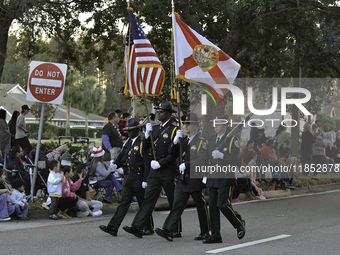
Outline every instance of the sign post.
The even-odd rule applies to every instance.
[[[40,102],[42,103],[42,107],[39,126],[38,137],[34,165],[33,169],[34,169],[32,181],[31,186],[31,197],[33,202],[33,197],[36,180],[37,172],[37,164],[40,151],[41,135],[42,137],[43,120],[45,112],[46,103],[57,104],[62,104],[63,96],[65,85],[67,66],[66,64],[54,63],[43,62],[37,61],[32,61],[31,63],[28,81],[26,100],[29,101]]]

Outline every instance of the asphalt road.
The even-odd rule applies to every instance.
[[[118,254],[122,255],[129,254],[202,254],[257,254],[261,255],[274,254],[287,254],[291,255],[308,254],[340,254],[340,244],[339,240],[340,228],[340,191],[261,201],[237,203],[233,207],[245,218],[247,232],[244,239],[238,241],[236,231],[226,219],[221,215],[223,244],[203,244],[199,241],[194,241],[193,237],[200,233],[195,208],[187,209],[183,215],[183,237],[170,242],[157,236],[156,234],[139,239],[120,229],[116,238],[99,230],[99,225],[108,223],[110,216],[95,218],[75,219],[54,221],[46,219],[33,220],[25,222],[14,221],[0,222],[0,254],[50,254]],[[155,227],[161,227],[167,215],[165,211],[154,212]],[[123,225],[130,225],[134,215],[130,212],[123,221]]]

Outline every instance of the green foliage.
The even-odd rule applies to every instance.
[[[51,104],[45,104],[45,110],[43,118],[43,132],[44,130],[48,132],[48,122],[52,120],[54,117],[56,112],[56,108]],[[43,104],[41,103],[35,102],[31,107],[31,112],[36,119],[40,122],[42,107]]]
[[[42,135],[42,139],[56,139],[60,136],[65,136],[65,127],[59,127],[52,125],[48,125],[48,127],[44,130]],[[39,128],[39,124],[37,123],[27,123],[26,126],[30,133],[29,134],[29,138],[32,139],[37,139],[38,135]],[[69,130],[71,131],[70,136],[77,137],[85,137],[85,129],[83,128],[73,128]],[[98,128],[92,129],[91,127],[88,132],[88,137],[93,139],[96,135],[97,138],[101,138],[102,134],[102,128]]]
[[[332,118],[329,114],[319,113],[318,113],[316,117],[317,120],[320,120],[322,126],[321,127],[323,130],[326,125],[330,125],[330,129],[336,131],[336,130],[340,130],[340,119],[333,117]]]

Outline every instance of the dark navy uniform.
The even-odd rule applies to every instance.
[[[140,207],[143,203],[145,191],[142,187],[142,182],[146,181],[150,168],[150,161],[146,150],[140,137],[138,136],[132,145],[133,139],[128,141],[128,145],[119,155],[115,161],[118,167],[123,167],[124,171],[124,179],[121,192],[121,200],[119,205],[114,215],[107,226],[118,230],[128,210],[134,195],[136,198]],[[146,226],[146,229],[153,230],[153,223],[151,215],[150,215],[148,223]]]
[[[238,229],[243,223],[241,215],[234,211],[231,204],[232,198],[232,192],[236,182],[234,173],[229,172],[227,178],[212,178],[208,177],[207,182],[207,187],[209,187],[209,207],[210,223],[212,232],[211,239],[222,241],[222,238],[220,232],[220,210],[234,227]],[[210,137],[208,141],[209,154],[210,158],[212,153],[218,146],[218,150],[224,154],[223,159],[212,159],[211,165],[218,165],[225,166],[229,165],[234,166],[239,166],[240,140],[235,136],[230,137],[224,143],[224,140],[228,132],[227,131],[216,145],[217,135]]]
[[[208,212],[203,190],[206,186],[202,182],[202,178],[190,179],[190,167],[193,169],[196,165],[199,166],[206,164],[208,160],[208,148],[207,141],[196,134],[190,142],[188,137],[184,138],[182,142],[183,153],[182,158],[185,164],[184,181],[182,181],[178,178],[175,189],[174,202],[172,209],[165,222],[164,221],[163,229],[171,232],[176,232],[177,227],[177,223],[181,216],[187,204],[188,200],[191,194],[197,208],[201,232],[200,236],[209,235],[209,223]]]
[[[176,172],[176,161],[179,149],[172,148],[172,146],[179,146],[177,145],[173,145],[172,141],[176,133],[177,127],[173,125],[169,120],[164,127],[160,126],[153,126],[153,136],[157,160],[160,165],[160,169],[151,169],[147,181],[147,188],[143,203],[140,209],[136,215],[132,223],[132,227],[142,229],[148,222],[148,220],[151,215],[161,191],[162,187],[163,187],[170,205],[172,207],[174,199],[175,176]],[[145,145],[146,149],[151,149],[151,140],[150,138],[143,141]]]

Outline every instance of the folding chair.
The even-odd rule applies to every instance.
[[[89,177],[89,185],[91,189],[90,192],[93,196],[95,200],[103,200],[103,199],[105,196],[107,189],[107,187],[104,187],[99,184],[98,177],[96,176],[93,176]],[[115,191],[113,191],[113,197],[116,197],[117,202],[121,201],[120,200],[120,197],[119,192]]]
[[[89,185],[91,189],[90,192],[96,200],[102,200],[105,196],[107,188],[106,187],[102,187],[98,182],[98,177],[96,176],[93,176],[89,177]]]

